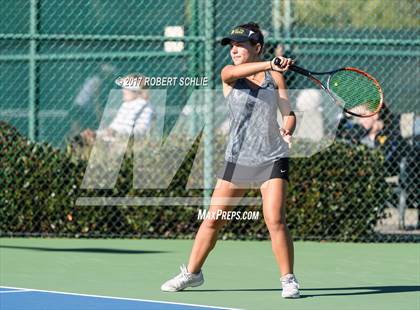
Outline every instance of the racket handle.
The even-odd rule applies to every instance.
[[[274,60],[274,64],[277,66],[281,65],[280,64],[280,60],[277,56]]]
[[[312,75],[309,71],[300,67],[294,65],[290,65],[289,68],[291,70],[297,73],[299,73],[308,77]]]
[[[295,65],[290,65],[289,68],[291,70],[298,73],[302,74],[306,76],[310,76],[312,74],[307,70],[302,68]],[[279,66],[281,62],[279,58],[277,56],[274,61],[274,64],[277,66]]]

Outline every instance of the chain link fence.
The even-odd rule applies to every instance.
[[[143,1],[83,1],[23,0],[3,2],[0,14],[0,131],[1,154],[0,235],[50,235],[55,236],[191,238],[198,228],[197,211],[206,207],[221,166],[229,128],[228,115],[221,93],[220,71],[230,60],[228,49],[220,46],[219,40],[235,26],[252,21],[262,26],[266,41],[264,60],[280,54],[294,58],[298,64],[314,71],[325,71],[345,66],[353,66],[368,72],[378,79],[384,90],[386,106],[377,118],[360,121],[343,116],[339,119],[320,101],[309,106],[301,105],[305,91],[313,87],[307,80],[290,72],[285,74],[294,109],[299,112],[295,154],[303,154],[305,148],[321,150],[309,158],[293,157],[288,202],[288,221],[295,238],[309,240],[399,241],[419,239],[419,95],[419,1],[352,1],[292,0],[236,1],[205,0]],[[164,140],[123,138],[122,147],[112,146],[119,113],[126,101],[138,100],[140,93],[149,103],[146,109],[134,112],[143,116],[133,121],[137,126],[162,135]],[[268,235],[262,216],[256,221],[233,221],[221,231],[222,238],[241,239],[267,239]],[[130,74],[151,78],[167,77],[176,78],[177,83],[128,92],[116,86],[115,81]],[[236,209],[262,212],[259,189],[251,188]],[[186,77],[195,78],[196,85],[181,85],[180,80]],[[90,187],[86,175],[90,175],[98,183]],[[328,147],[319,148],[326,140]],[[164,141],[171,143],[162,149]],[[206,86],[199,84],[207,78]],[[95,163],[92,158],[103,158]]]

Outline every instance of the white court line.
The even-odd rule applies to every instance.
[[[6,291],[0,291],[0,294],[13,293],[29,292],[33,291],[29,289],[18,289],[20,290]],[[7,288],[5,287],[0,287],[1,288]]]
[[[239,308],[230,308],[213,306],[196,304],[183,303],[163,301],[143,299],[128,298],[98,295],[83,294],[66,292],[58,291],[43,290],[35,289],[12,287],[4,286],[0,286],[0,288],[14,289],[19,290],[25,291],[40,292],[69,295],[78,296],[91,297],[109,299],[125,300],[132,301],[141,301],[155,303],[171,304],[178,305],[183,305],[195,307],[204,307],[216,309],[233,310],[242,310]]]

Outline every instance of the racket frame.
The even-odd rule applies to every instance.
[[[352,67],[345,67],[340,69],[332,71],[335,72],[333,73],[328,76],[327,83],[327,89],[330,90],[330,81],[332,77],[334,73],[341,71],[352,71],[357,73],[363,75],[373,82],[379,93],[380,97],[380,102],[377,108],[369,114],[363,115],[358,114],[346,109],[343,106],[343,108],[345,112],[354,116],[359,117],[365,118],[370,117],[378,113],[381,109],[383,105],[384,98],[382,89],[377,80],[372,76],[366,72],[356,68]]]
[[[345,67],[338,69],[330,71],[322,72],[316,72],[305,69],[295,65],[290,65],[288,69],[305,76],[310,79],[328,94],[331,99],[347,113],[354,116],[364,118],[370,117],[378,113],[381,109],[383,105],[384,98],[382,89],[377,80],[367,73],[359,69],[352,67]],[[333,93],[330,90],[330,81],[332,76],[339,71],[352,71],[363,75],[372,81],[379,92],[380,96],[380,102],[377,108],[371,113],[365,115],[361,115],[348,110],[339,104],[339,99],[335,97]],[[328,75],[328,77],[325,85],[318,79],[313,75]],[[275,63],[277,65],[279,64],[278,60],[280,59],[276,58]]]

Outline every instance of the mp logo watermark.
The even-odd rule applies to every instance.
[[[217,172],[222,168],[225,151],[229,141],[230,113],[221,90],[197,88],[185,99],[186,105],[174,105],[167,101],[168,93],[166,89],[146,89],[140,83],[139,87],[130,87],[111,90],[91,151],[81,188],[100,193],[104,193],[106,189],[114,189],[125,157],[132,156],[132,189],[168,190],[181,166],[189,159],[189,170],[187,175],[183,175],[183,183],[186,189],[201,189],[212,190],[217,184]],[[290,99],[294,106],[298,125],[293,146],[289,151],[289,157],[308,157],[328,147],[334,140],[341,114],[341,108],[331,103],[321,91],[312,90],[289,90]],[[148,206],[171,205],[203,205],[203,197],[133,197],[128,195],[121,197],[96,195],[78,197],[76,205],[108,206],[117,205]],[[261,204],[261,198],[245,198],[236,200],[232,199],[222,203],[236,205],[250,205]],[[245,132],[244,143],[251,143],[260,137],[247,136]],[[197,140],[199,144],[195,156],[188,155]],[[265,90],[261,88],[256,97],[257,102],[265,96]],[[136,83],[139,80],[125,81],[119,79],[117,84]],[[279,111],[277,117],[280,129],[282,124],[282,117]],[[250,117],[260,117],[257,108]],[[305,144],[308,139],[312,142]],[[249,188],[255,186],[250,183]]]

